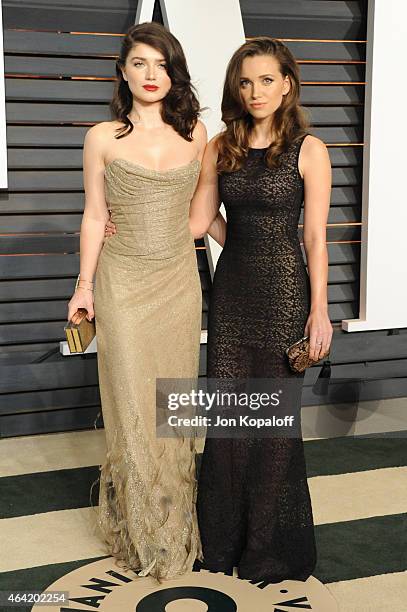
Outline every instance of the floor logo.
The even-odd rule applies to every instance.
[[[297,581],[286,581],[276,584],[255,584],[232,576],[204,571],[188,573],[176,579],[164,581],[160,586],[152,577],[141,578],[130,572],[125,572],[117,567],[113,559],[109,557],[83,566],[60,578],[44,591],[69,591],[69,602],[45,607],[48,612],[86,612],[97,610],[101,612],[250,612],[254,611],[259,612],[338,612],[338,607],[332,595],[326,587],[314,577],[310,577],[305,583]],[[32,612],[44,612],[44,607],[36,605],[32,608]]]

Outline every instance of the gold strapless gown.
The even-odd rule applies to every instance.
[[[155,428],[155,378],[196,378],[198,374],[202,303],[201,289],[193,238],[188,225],[189,205],[199,176],[200,160],[168,171],[155,171],[119,158],[106,166],[105,175],[106,199],[118,232],[105,242],[99,258],[95,281],[95,312],[99,381],[107,447],[106,462],[101,466],[98,523],[111,555],[142,575],[150,574],[159,579],[175,577],[191,570],[196,558],[203,559],[196,514],[195,442],[193,438],[157,438]]]

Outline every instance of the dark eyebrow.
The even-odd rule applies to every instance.
[[[138,56],[134,56],[130,58],[131,60],[138,59],[145,61],[146,61],[147,58]],[[164,62],[166,61],[165,58],[161,58],[161,59],[154,60],[160,62]]]
[[[262,78],[269,77],[276,78],[270,73],[262,75],[261,76],[260,74],[258,78]],[[241,76],[240,78],[241,80],[245,79],[246,80],[251,80],[247,78],[249,77],[247,77]]]

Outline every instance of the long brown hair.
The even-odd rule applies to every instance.
[[[271,167],[278,165],[281,153],[287,150],[289,145],[307,133],[308,123],[306,117],[299,104],[300,86],[300,79],[298,66],[292,54],[284,44],[277,40],[266,36],[254,38],[240,46],[233,55],[228,65],[224,85],[222,103],[222,119],[226,127],[217,140],[219,154],[217,165],[218,172],[232,172],[241,168],[248,153],[249,145],[249,135],[253,125],[253,118],[245,108],[240,89],[240,83],[243,60],[247,57],[262,55],[270,55],[278,61],[281,73],[283,77],[287,76],[290,82],[290,90],[283,98],[281,104],[274,114],[272,125],[272,144],[269,148],[265,157],[267,165]]]
[[[116,63],[116,73],[117,79],[114,94],[110,105],[113,117],[125,125],[118,128],[116,138],[121,138],[131,133],[133,129],[133,124],[128,117],[133,105],[133,96],[127,83],[124,79],[121,68],[124,67],[127,57],[133,47],[138,43],[144,43],[161,52],[166,61],[168,74],[171,81],[171,88],[162,102],[161,115],[164,122],[170,125],[184,138],[188,141],[192,141],[192,133],[200,113],[200,106],[194,91],[183,50],[179,42],[165,27],[158,23],[152,22],[131,26],[123,39],[119,57]]]

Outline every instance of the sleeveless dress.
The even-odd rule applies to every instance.
[[[202,295],[193,237],[189,229],[189,205],[199,176],[200,162],[196,159],[186,165],[166,171],[156,171],[119,158],[107,165],[105,171],[105,195],[118,232],[104,243],[98,262],[95,281],[95,313],[99,382],[107,448],[106,460],[101,468],[98,516],[97,522],[110,554],[141,575],[150,574],[158,579],[170,578],[191,570],[195,559],[202,554],[196,515],[195,440],[191,438],[156,438],[156,378],[195,378],[198,374],[202,305]]]
[[[241,170],[219,176],[220,196],[227,213],[227,237],[214,275],[208,322],[207,377],[238,379],[304,377],[289,370],[285,349],[295,341],[302,337],[310,306],[310,285],[298,238],[298,225],[303,195],[303,181],[298,169],[298,158],[303,137],[282,154],[280,167],[269,169],[264,160],[265,149],[249,149],[247,158]],[[195,565],[216,571],[230,572],[237,566],[240,578],[277,582],[287,579],[307,580],[316,565],[316,555],[311,504],[307,482],[301,428],[298,438],[216,439],[207,437],[201,464],[198,488],[198,518],[205,562]],[[291,412],[300,424],[300,405],[291,407]]]

